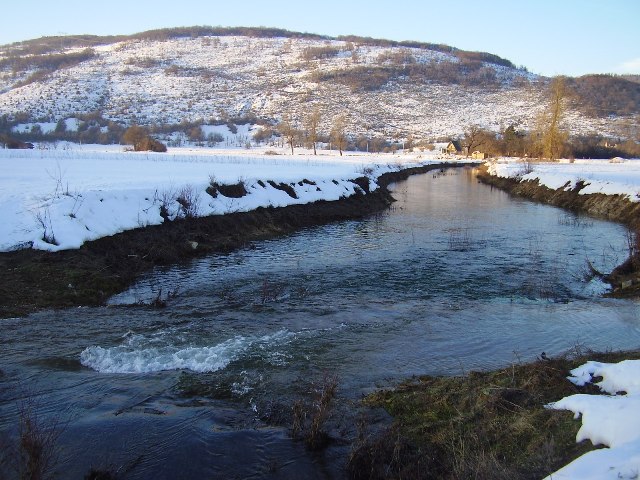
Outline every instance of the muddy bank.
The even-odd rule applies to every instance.
[[[34,250],[24,250],[0,253],[0,318],[24,315],[45,308],[102,305],[111,296],[127,288],[141,275],[156,266],[173,264],[213,253],[224,253],[259,240],[290,233],[300,229],[333,222],[361,218],[384,210],[394,201],[388,189],[389,184],[415,174],[462,165],[458,164],[436,164],[383,174],[378,180],[379,189],[370,193],[368,179],[361,177],[352,181],[361,187],[362,192],[351,197],[335,201],[319,201],[314,203],[276,208],[259,208],[254,211],[180,220],[128,231],[87,243],[79,249],[53,253]]]
[[[506,178],[490,175],[486,166],[478,167],[478,178],[481,182],[495,187],[514,195],[535,201],[563,208],[578,213],[585,213],[592,216],[624,224],[634,231],[640,230],[640,202],[632,202],[622,195],[589,194],[584,195],[579,192],[586,187],[585,183],[579,182],[571,191],[560,188],[555,190],[539,184],[538,180],[519,181],[513,178]],[[606,275],[604,279],[612,284],[615,296],[640,296],[640,261],[636,258],[629,258],[627,261]]]

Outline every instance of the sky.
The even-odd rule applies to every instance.
[[[160,28],[201,25],[222,26],[264,26],[331,36],[356,35],[395,40],[410,40],[445,44],[466,50],[489,52],[508,59],[518,66],[525,66],[531,72],[546,75],[566,75],[577,76],[589,73],[640,73],[640,0],[383,0],[322,0],[315,2],[300,0],[170,0],[113,0],[93,3],[79,0],[20,0],[3,4],[0,22],[0,45],[45,36],[84,34],[106,35],[129,34]]]

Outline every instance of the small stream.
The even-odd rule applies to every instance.
[[[602,299],[603,284],[586,278],[588,260],[601,271],[609,271],[626,257],[627,240],[625,227],[514,198],[477,182],[472,168],[416,176],[393,186],[396,202],[390,210],[363,220],[329,224],[253,245],[226,255],[209,256],[180,267],[157,270],[101,308],[73,308],[0,321],[0,430],[11,436],[17,433],[17,408],[26,403],[44,424],[60,421],[59,466],[63,478],[82,478],[91,468],[108,469],[127,479],[220,478],[340,478],[355,430],[358,400],[368,392],[419,374],[457,375],[534,359],[543,351],[552,356],[576,347],[602,350],[640,347],[640,311],[638,301]],[[313,453],[289,436],[291,404],[309,393],[327,375],[338,376],[338,406],[330,423],[332,444],[325,452]],[[150,306],[157,297],[167,302],[165,309]]]

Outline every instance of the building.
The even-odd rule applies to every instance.
[[[462,154],[462,146],[461,146],[459,141],[455,140],[453,140],[448,143],[443,153],[445,153],[457,155]]]

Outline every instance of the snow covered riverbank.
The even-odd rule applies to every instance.
[[[381,174],[410,167],[440,162],[435,155],[348,155],[341,157],[335,152],[325,152],[321,155],[269,155],[261,151],[234,149],[171,149],[167,154],[123,152],[122,146],[73,146],[66,148],[39,150],[0,150],[0,236],[0,251],[29,248],[53,251],[78,248],[85,242],[135,228],[163,223],[162,213],[170,219],[186,216],[206,216],[253,210],[262,207],[310,203],[319,200],[335,200],[355,194],[361,188],[350,180],[365,176],[369,178],[371,191],[377,188],[375,181]],[[218,194],[215,198],[205,191],[214,182],[223,185],[242,183],[247,192],[243,197],[233,198]]]
[[[540,184],[554,190],[560,188],[572,191],[580,182],[586,186],[579,191],[581,195],[600,193],[608,195],[623,195],[633,202],[640,202],[640,160],[636,159],[613,162],[609,160],[576,160],[572,163],[567,161],[553,162],[536,162],[525,159],[507,158],[489,162],[488,173],[497,177],[510,178],[517,178],[521,181],[538,180]]]

